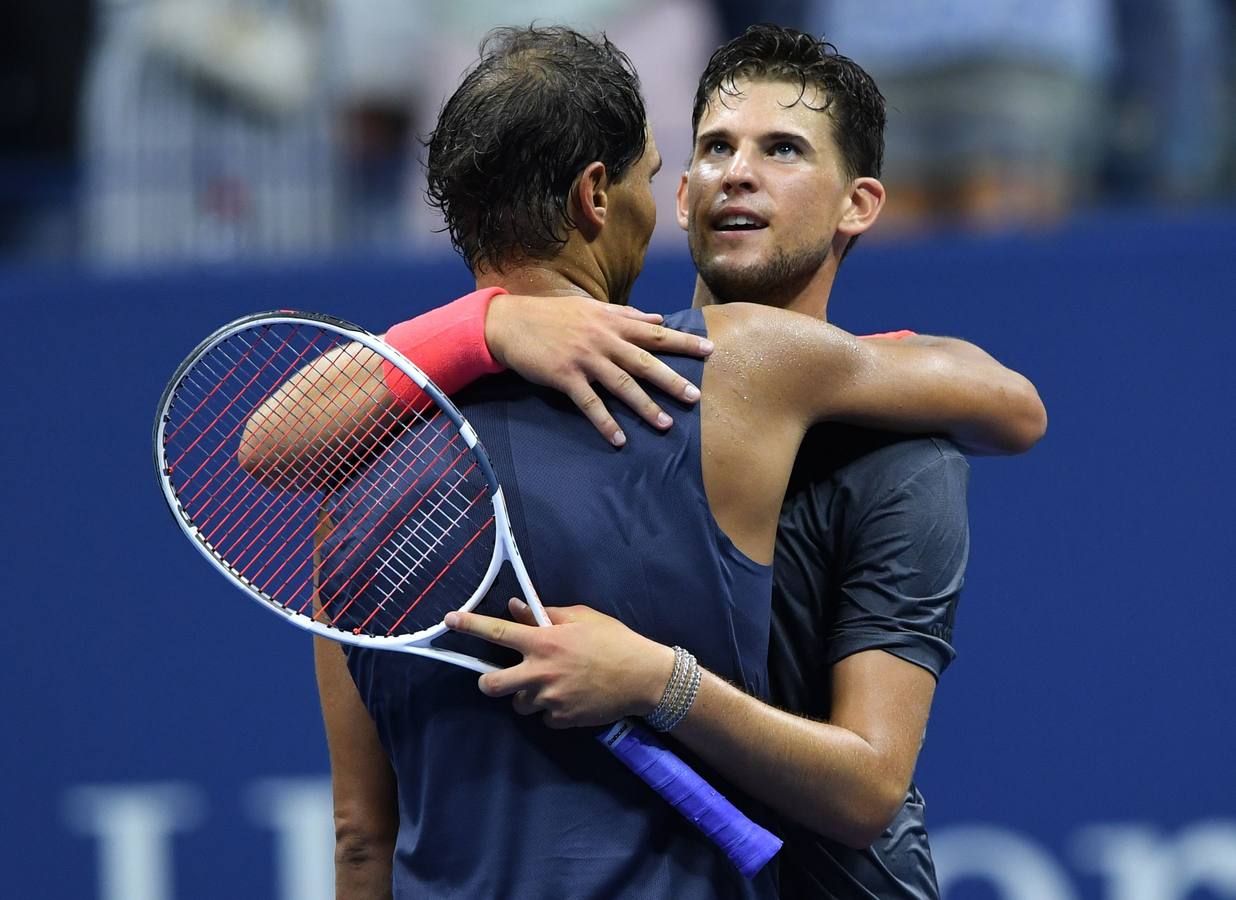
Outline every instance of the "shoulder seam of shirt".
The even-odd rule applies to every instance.
[[[902,478],[865,509],[862,516],[853,528],[856,530],[862,527],[873,510],[887,501],[888,497],[902,491],[910,483],[918,479],[929,470],[941,465],[945,465],[957,462],[962,463],[968,470],[969,464],[965,456],[948,441],[932,437],[931,440],[937,451],[937,456],[931,460],[924,463]],[[947,448],[957,451],[956,456],[946,452]]]

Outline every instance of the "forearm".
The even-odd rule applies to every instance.
[[[1032,384],[971,345],[949,339],[863,340],[812,317],[742,304],[728,304],[704,310],[710,330],[717,332],[720,350],[713,363],[732,366],[730,378],[761,399],[767,415],[774,421],[779,408],[803,427],[827,419],[911,434],[943,433],[970,450],[1008,453],[1026,450],[1040,438],[1047,424],[1044,409]]]
[[[381,357],[359,344],[349,344],[326,353],[290,378],[246,421],[238,456],[243,469],[264,481],[284,487],[321,487],[330,477],[317,462],[324,459],[359,459],[384,446],[405,408],[419,406],[423,396],[414,383]],[[457,391],[483,375],[502,369],[489,353],[485,333],[485,315],[495,290],[474,293],[391,328],[382,338],[420,368],[447,394]]]
[[[398,831],[395,777],[371,719],[349,675],[341,647],[322,638],[315,638],[315,669],[331,765],[334,827],[336,840],[335,853],[336,896],[341,900],[362,900],[391,896],[392,859]]]
[[[359,344],[350,344],[322,356],[292,377],[264,402],[246,423],[239,447],[238,459],[243,469],[266,483],[283,487],[319,487],[334,474],[325,470],[322,460],[344,459],[362,454],[365,447],[377,447],[399,421],[393,408],[394,398],[385,383],[381,358]]]
[[[1003,454],[1026,452],[1044,436],[1047,426],[1046,409],[1033,383],[1023,375],[1005,366],[980,347],[961,339],[927,335],[913,335],[902,338],[908,346],[931,347],[953,359],[962,369],[969,382],[969,389],[975,397],[989,396],[988,411],[998,417],[989,424],[984,420],[970,425],[966,432],[952,435],[957,444],[970,452]]]
[[[693,708],[671,733],[724,777],[771,808],[820,834],[854,847],[867,847],[880,835],[902,804],[907,785],[885,766],[877,749],[854,732],[827,723],[809,720],[772,707],[741,691],[711,673],[705,672]]]
[[[1046,412],[1033,384],[1019,373],[1010,370],[975,345],[956,339],[915,335],[896,341],[862,341],[858,385],[842,414],[834,417],[855,424],[888,427],[915,433],[944,433],[967,452],[1006,454],[1025,452],[1041,439],[1046,429]]]
[[[833,667],[834,684],[846,688],[834,697],[833,724],[804,719],[771,707],[704,671],[691,709],[671,732],[725,777],[779,812],[820,833],[854,846],[868,846],[883,830],[902,804],[921,742],[935,679],[923,669],[878,651],[854,654]],[[596,726],[626,716],[649,716],[672,682],[675,650],[633,632],[618,620],[584,606],[545,608],[552,625],[539,627],[525,603],[513,600],[509,606],[515,623],[473,613],[449,613],[445,621],[449,628],[515,649],[524,657],[520,664],[480,676],[479,688],[490,697],[511,696],[517,713],[541,712],[550,727]]]
[[[368,842],[361,840],[342,839],[337,835],[335,858],[335,900],[384,900],[392,897],[392,859],[394,851],[394,842]]]

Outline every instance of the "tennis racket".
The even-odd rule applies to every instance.
[[[442,620],[450,610],[469,611],[481,602],[505,563],[509,563],[538,624],[550,624],[514,541],[502,489],[476,433],[449,399],[413,364],[378,338],[349,323],[319,314],[275,312],[246,316],[214,332],[179,366],[161,398],[154,428],[154,460],[162,491],[179,527],[203,556],[239,589],[287,621],[312,633],[351,645],[416,654],[484,673],[498,668],[485,660],[433,645],[448,630]],[[717,845],[746,877],[753,877],[780,848],[782,841],[751,821],[640,724],[624,719],[597,735],[605,746]],[[257,423],[275,420],[293,441],[265,442]],[[382,447],[382,465],[367,465],[374,446]],[[388,389],[389,375],[405,380]]]

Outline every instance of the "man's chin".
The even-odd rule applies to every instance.
[[[807,287],[829,257],[829,247],[825,245],[817,248],[802,248],[792,253],[780,250],[753,261],[743,261],[717,256],[704,260],[694,258],[698,273],[712,295],[715,302],[753,302],[768,305],[785,306],[791,303],[799,293]]]
[[[769,286],[761,277],[761,266],[750,264],[740,266],[731,263],[706,265],[699,268],[699,274],[717,303],[741,302],[766,302],[764,298]]]

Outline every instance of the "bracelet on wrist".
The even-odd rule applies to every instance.
[[[649,726],[658,732],[668,732],[681,722],[692,706],[698,691],[702,675],[702,671],[693,655],[681,647],[673,647],[675,656],[674,665],[665,690],[657,706],[645,719]]]

